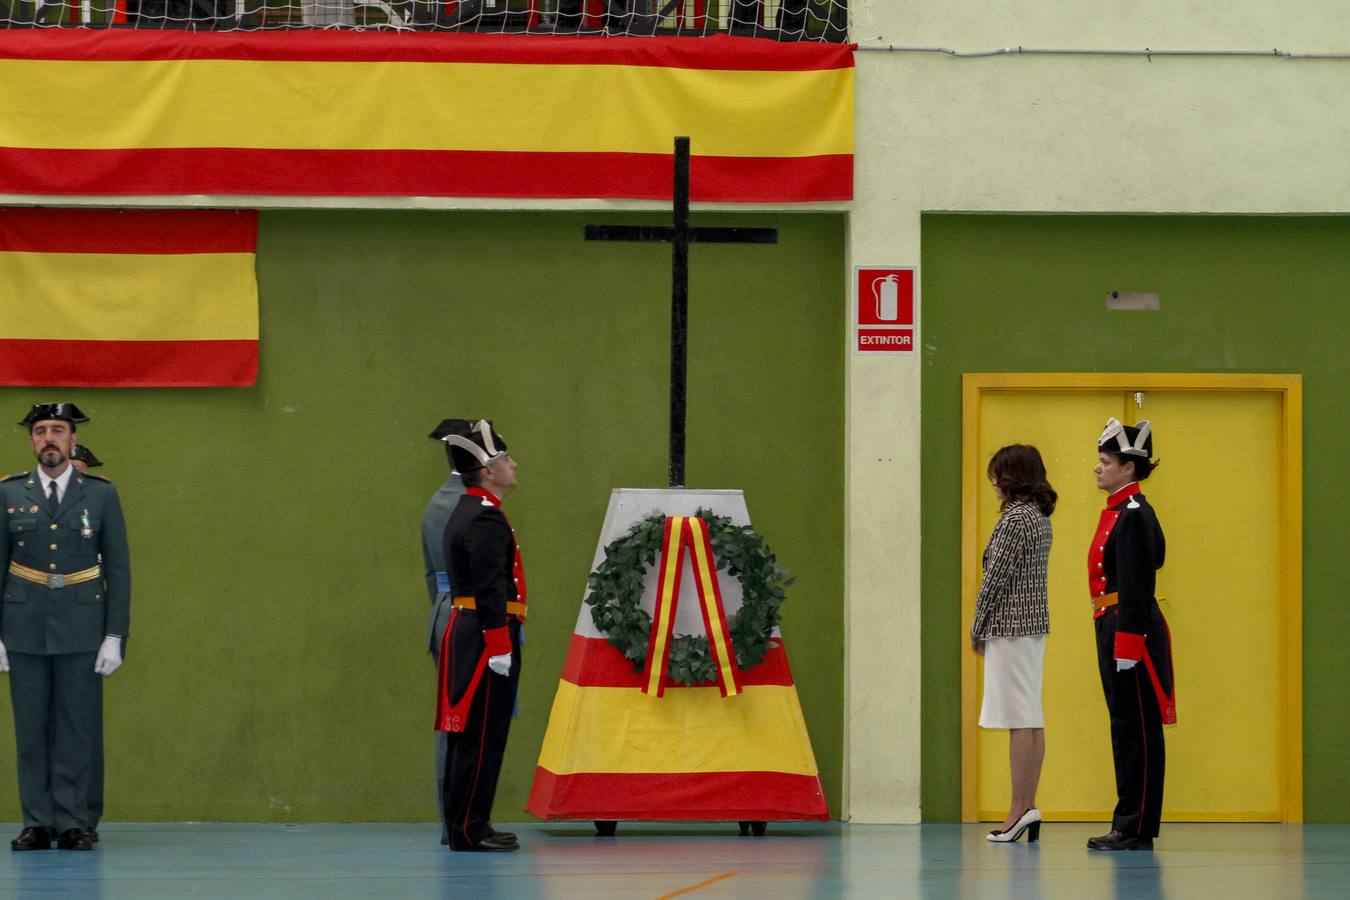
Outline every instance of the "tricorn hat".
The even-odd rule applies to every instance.
[[[507,447],[505,440],[493,427],[491,421],[482,419],[475,421],[463,419],[445,419],[428,437],[445,441],[450,447],[455,468],[460,473],[477,470],[492,465],[506,455]]]
[[[77,406],[71,403],[41,403],[33,405],[26,417],[19,424],[31,428],[37,421],[52,420],[61,420],[73,424],[86,422],[90,419],[82,413]]]
[[[1137,426],[1126,426],[1113,417],[1109,418],[1098,442],[1098,450],[1142,458],[1148,461],[1152,456],[1151,423],[1147,420],[1140,421]]]
[[[86,445],[80,444],[76,444],[71,454],[71,459],[83,461],[88,468],[98,467],[102,465],[101,461],[95,455]]]

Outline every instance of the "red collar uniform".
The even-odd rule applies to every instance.
[[[1155,512],[1135,482],[1111,494],[1101,515],[1088,552],[1088,588],[1094,611],[1100,675],[1110,715],[1118,797],[1111,830],[1149,840],[1157,835],[1160,821],[1165,760],[1162,725],[1176,722],[1175,699],[1170,633],[1155,596],[1156,574],[1165,559],[1165,539]],[[1140,661],[1137,666],[1118,672],[1117,660]]]
[[[526,614],[526,582],[518,544],[496,496],[478,487],[471,487],[455,508],[446,527],[443,549],[455,603],[440,651],[436,729],[447,732],[447,749],[442,788],[442,807],[451,848],[470,851],[495,834],[489,819],[517,692],[521,660],[521,627]],[[488,657],[511,654],[510,674],[500,675],[487,668]]]

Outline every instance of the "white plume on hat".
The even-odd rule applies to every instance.
[[[1147,459],[1151,452],[1146,448],[1151,434],[1151,425],[1148,419],[1138,422],[1136,435],[1132,443],[1127,431],[1127,427],[1114,417],[1109,417],[1098,443],[1100,449],[1117,449],[1107,447],[1108,442],[1114,439],[1120,453]]]

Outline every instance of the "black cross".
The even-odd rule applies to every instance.
[[[690,139],[676,136],[674,162],[673,226],[584,225],[585,240],[644,242],[667,242],[672,244],[672,275],[669,482],[671,487],[683,487],[685,478],[685,407],[686,393],[689,243],[734,243],[777,244],[778,233],[776,228],[690,227],[689,219]]]

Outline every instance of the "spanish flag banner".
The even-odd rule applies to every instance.
[[[698,201],[791,202],[846,200],[852,198],[853,62],[851,46],[724,36],[701,38],[612,38],[326,31],[200,32],[165,30],[12,29],[0,35],[0,195],[327,196],[669,199],[672,137],[691,136],[691,199]]]
[[[258,217],[256,211],[185,211],[30,208],[0,207],[0,384],[14,386],[135,387],[246,386],[256,382],[259,338],[258,297],[254,265]]]
[[[769,652],[757,666],[735,672],[735,683],[687,686],[672,680],[658,661],[641,672],[594,625],[590,608],[583,603],[556,693],[526,810],[545,820],[674,820],[743,821],[826,820],[828,809],[781,634],[775,629]],[[697,561],[698,531],[690,532],[691,554],[681,554],[681,529],[691,527],[695,510],[706,507],[738,524],[749,524],[743,496],[740,491],[622,490],[613,491],[594,564],[604,559],[604,548],[656,507],[668,515],[660,565],[647,568],[642,606],[659,619],[658,601],[670,605],[670,592],[684,591],[674,629],[683,633],[721,629],[712,616],[700,616],[701,599],[712,599],[711,585],[701,595],[696,583],[706,577],[721,581],[716,604],[730,617],[741,605],[738,580]],[[679,588],[670,566],[687,567]],[[660,690],[652,690],[651,678],[660,678]]]

